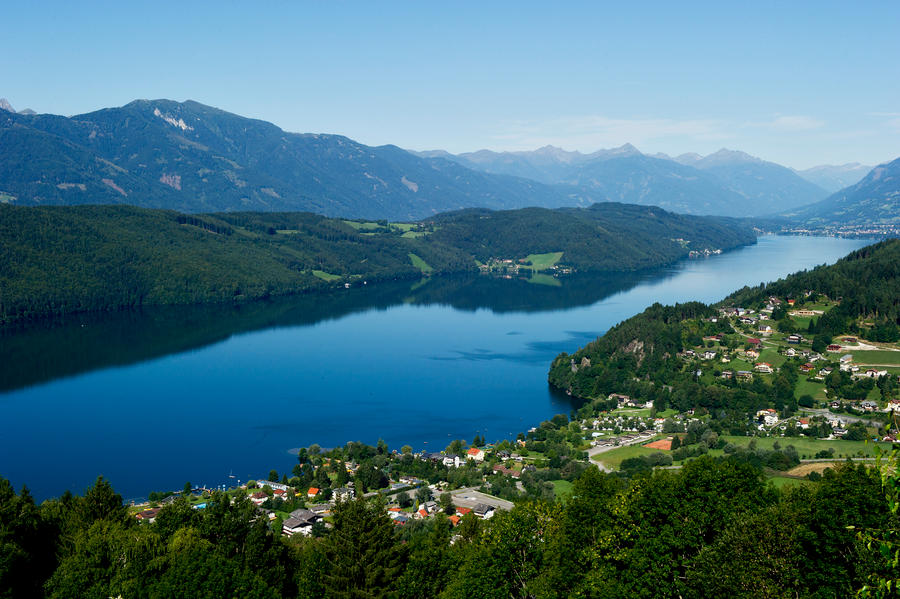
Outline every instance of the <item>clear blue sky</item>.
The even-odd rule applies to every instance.
[[[0,18],[0,97],[7,97],[15,108],[70,115],[123,104],[137,98],[191,99],[277,124],[288,131],[340,133],[371,145],[390,143],[414,149],[478,150],[531,149],[547,144],[585,151],[631,142],[646,152],[711,152],[725,146],[798,168],[824,163],[880,163],[900,156],[900,2],[609,2],[560,3],[500,2],[119,2],[10,2]]]

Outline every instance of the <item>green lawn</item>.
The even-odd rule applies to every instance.
[[[657,453],[668,453],[662,452],[658,449],[649,449],[640,444],[618,447],[596,455],[592,459],[603,464],[610,469],[618,469],[622,461],[629,458],[651,455]],[[652,440],[648,440],[647,443],[652,442]]]
[[[820,401],[827,399],[827,397],[824,392],[825,388],[823,383],[810,381],[805,378],[804,379],[802,374],[795,388],[795,398],[799,399],[802,396],[808,394]]]
[[[319,270],[313,270],[312,273],[316,277],[329,282],[341,279],[341,276],[329,273]]]
[[[770,437],[760,438],[754,437],[722,436],[724,440],[737,446],[748,446],[752,438],[756,443],[757,447],[763,449],[773,449],[774,443],[778,442],[781,447],[785,448],[789,445],[793,445],[802,458],[805,454],[810,460],[819,451],[834,448],[834,458],[847,457],[856,457],[860,451],[867,457],[875,457],[875,444],[871,442],[861,441],[829,440],[821,440],[804,437],[788,437],[780,438]],[[883,451],[890,451],[890,443],[879,443]]]
[[[803,479],[784,477],[778,476],[774,476],[768,479],[776,488],[781,489],[785,487],[792,487],[810,484],[811,481]]]
[[[406,231],[400,236],[403,238],[409,239],[423,237],[429,233],[425,231]]]
[[[554,490],[556,497],[560,498],[562,497],[571,495],[573,487],[573,483],[563,480],[556,480],[550,481],[554,486]]]
[[[418,268],[424,273],[431,273],[433,270],[433,268],[417,255],[413,253],[409,253],[408,255],[414,267]]]
[[[343,222],[348,225],[358,230],[371,230],[379,228],[381,225],[375,222],[362,222],[356,221],[344,220]]]
[[[526,267],[536,271],[548,269],[557,263],[563,256],[563,252],[550,252],[552,253],[536,254],[529,254],[525,259],[528,264]]]
[[[868,364],[880,364],[900,366],[900,351],[879,350],[865,351],[854,350],[848,347],[848,353],[852,353],[855,363],[863,365]]]

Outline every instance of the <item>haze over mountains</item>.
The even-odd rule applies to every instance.
[[[584,154],[547,146],[534,151],[518,152],[493,152],[488,150],[454,155],[439,151],[419,153],[425,156],[438,156],[457,161],[468,167],[491,173],[528,177],[547,184],[563,184],[600,192],[609,200],[659,206],[682,213],[746,216],[759,216],[818,201],[827,196],[827,191],[787,168],[743,153],[724,149],[704,157],[697,154],[684,154],[673,158],[665,154],[645,155],[629,143],[621,147]]]
[[[580,206],[609,201],[658,206],[677,213],[737,216],[763,216],[793,210],[825,199],[836,186],[864,175],[863,165],[823,166],[799,172],[740,152],[723,149],[707,156],[644,154],[630,144],[586,154],[548,146],[530,152],[495,152],[487,150],[456,155],[442,151],[410,152],[391,145],[372,148],[341,135],[288,133],[268,122],[242,117],[192,101],[138,100],[123,106],[70,117],[14,111],[5,99],[0,106],[0,202],[22,205],[67,205],[91,203],[121,203],[191,212],[251,210],[272,211],[308,211],[331,216],[415,221],[442,212],[470,207],[500,208]]]
[[[854,185],[841,190],[822,201],[788,212],[784,215],[792,221],[803,223],[809,228],[818,228],[890,226],[896,228],[900,223],[900,157],[891,162],[876,166],[860,181]]]

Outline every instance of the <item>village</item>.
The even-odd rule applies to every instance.
[[[752,447],[780,448],[787,445],[803,473],[812,465],[820,471],[839,459],[871,459],[875,443],[895,443],[898,433],[892,417],[900,412],[900,400],[893,395],[900,366],[900,351],[892,344],[868,342],[858,335],[844,335],[821,348],[801,332],[780,331],[772,315],[780,306],[795,323],[808,326],[808,319],[822,317],[830,303],[794,308],[792,301],[772,297],[761,310],[738,307],[722,308],[708,321],[731,326],[733,333],[709,335],[678,353],[678,357],[705,384],[752,384],[757,377],[773,378],[786,368],[799,372],[793,405],[764,408],[747,415],[745,435],[718,435],[710,430],[706,410],[657,410],[651,401],[636,400],[623,393],[613,393],[568,415],[560,414],[513,439],[492,444],[476,437],[471,446],[458,439],[441,452],[415,452],[408,446],[390,452],[380,442],[377,448],[354,444],[328,452],[315,448],[301,451],[291,477],[272,471],[265,480],[251,481],[227,489],[187,488],[131,507],[135,518],[152,522],[163,506],[184,497],[194,509],[202,509],[215,491],[246,498],[256,506],[257,512],[286,536],[316,536],[327,532],[335,502],[351,500],[360,495],[382,498],[385,511],[395,526],[404,526],[437,517],[446,517],[454,528],[474,519],[489,519],[499,510],[510,510],[515,500],[528,497],[565,495],[574,477],[589,464],[614,472],[644,458],[654,467],[678,468],[684,461],[704,454],[721,455]],[[592,366],[587,357],[577,364],[572,360],[572,371]]]

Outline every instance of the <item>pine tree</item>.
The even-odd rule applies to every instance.
[[[329,563],[329,572],[325,581],[327,596],[336,598],[357,599],[379,598],[387,595],[393,582],[402,570],[402,562],[400,550],[391,520],[386,514],[382,500],[359,497],[357,499],[338,503],[334,509],[333,531],[327,537],[326,553]]]

